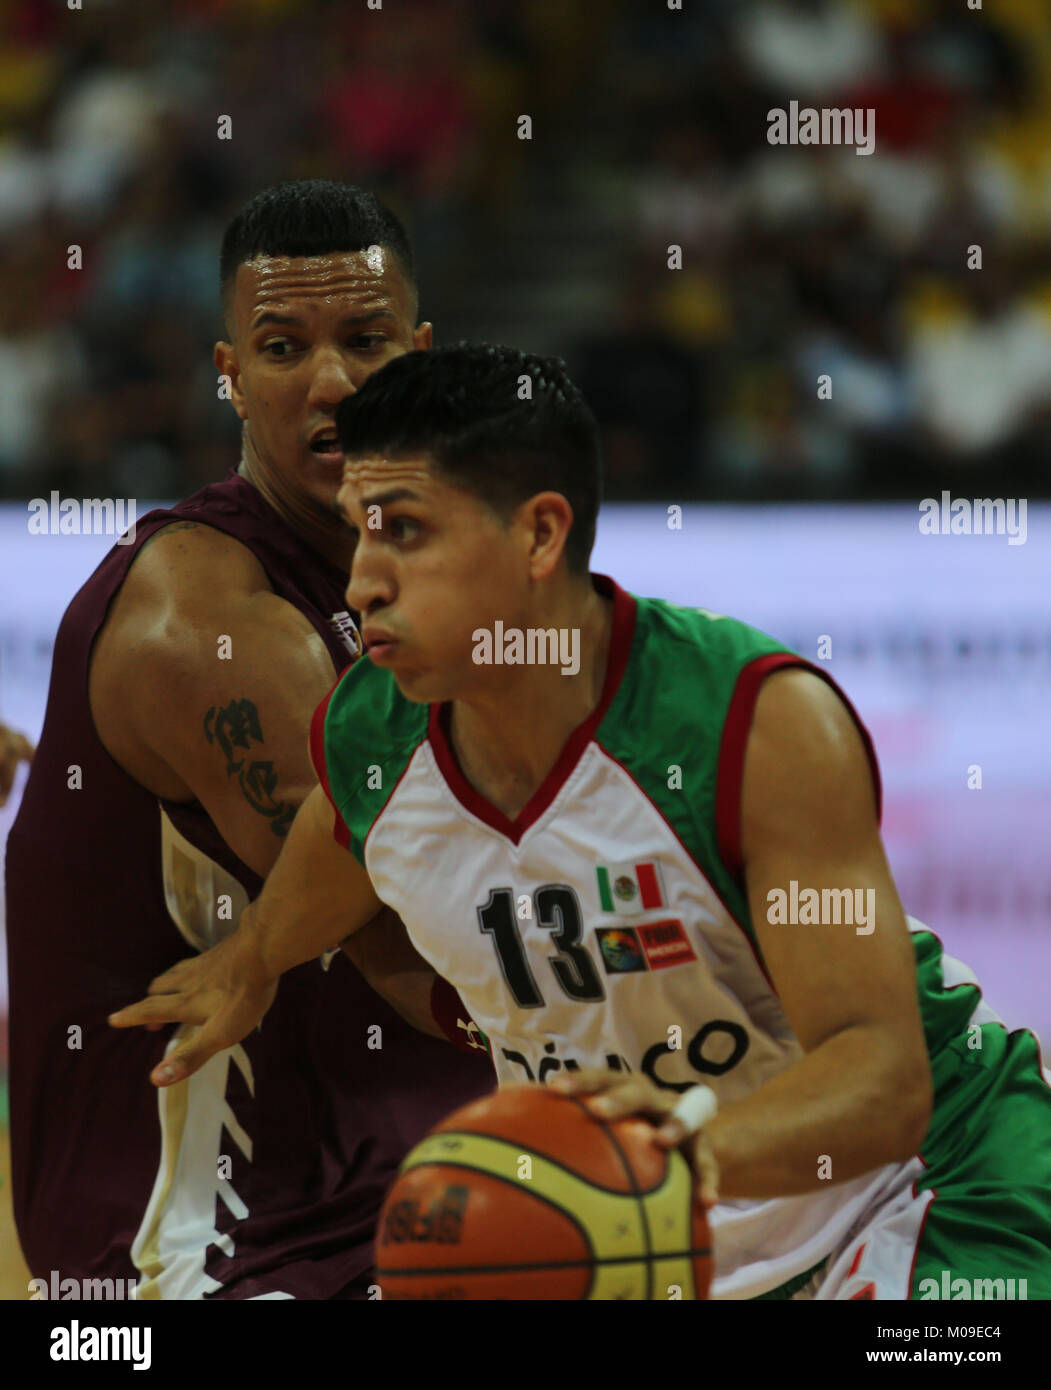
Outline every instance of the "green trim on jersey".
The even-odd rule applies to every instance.
[[[324,722],[324,756],[332,799],[349,833],[351,851],[364,868],[364,844],[368,833],[415,752],[427,736],[428,706],[405,699],[391,674],[363,658],[348,669],[331,694]]]
[[[629,772],[671,826],[749,936],[757,945],[747,897],[718,854],[716,814],[717,775],[724,725],[741,671],[757,657],[792,651],[769,636],[735,619],[675,605],[664,600],[638,598],[636,624],[630,657],[619,688],[596,734],[596,741]],[[668,787],[678,767],[680,788]]]

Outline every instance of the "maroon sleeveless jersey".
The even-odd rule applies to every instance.
[[[495,1086],[491,1064],[414,1030],[374,993],[342,953],[288,971],[260,1028],[177,1086],[157,1092],[148,1079],[175,1031],[112,1030],[106,1015],[141,997],[151,979],[200,946],[177,920],[198,886],[202,899],[215,889],[208,863],[245,899],[256,897],[263,881],[226,846],[202,805],[161,802],[118,767],[97,738],[87,696],[91,645],[138,549],[161,527],[175,520],[197,520],[228,533],[253,551],[275,592],[306,616],[327,645],[335,676],[352,660],[357,635],[343,598],[346,576],[295,536],[248,482],[234,472],[174,507],[151,512],[138,523],[133,544],[113,547],[67,608],[57,635],[45,723],[6,853],[7,925],[10,993],[10,1094],[14,1211],[23,1250],[34,1277],[135,1279],[140,1298],[361,1297],[371,1269],[374,1226],[383,1196],[407,1150],[443,1115]]]

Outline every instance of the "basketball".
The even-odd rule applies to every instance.
[[[601,1300],[707,1299],[712,1270],[708,1221],[694,1197],[694,1176],[683,1154],[658,1147],[650,1123],[637,1117],[608,1123],[594,1117],[578,1098],[562,1096],[540,1085],[510,1086],[453,1112],[408,1154],[382,1208],[376,1239],[376,1274],[384,1299]]]

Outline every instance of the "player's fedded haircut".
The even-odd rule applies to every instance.
[[[400,220],[370,192],[352,185],[325,179],[285,180],[258,193],[237,212],[224,232],[220,257],[220,293],[227,324],[234,280],[239,265],[260,255],[298,257],[365,250],[375,244],[393,251],[415,299],[418,293],[410,241]]]
[[[427,454],[443,475],[479,496],[498,514],[506,518],[521,502],[542,491],[560,492],[571,504],[574,519],[566,544],[567,563],[575,573],[587,573],[602,488],[601,454],[596,418],[568,376],[562,359],[527,354],[505,346],[462,343],[398,356],[368,377],[360,389],[337,407],[336,421],[342,448],[346,456]]]

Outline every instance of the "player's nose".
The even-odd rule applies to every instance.
[[[385,564],[381,548],[366,535],[360,535],[356,543],[346,593],[347,607],[364,615],[390,604],[394,596],[393,578]]]
[[[343,399],[355,393],[358,385],[350,363],[346,359],[345,355],[336,349],[329,349],[318,355],[310,383],[308,402],[311,407],[335,409]]]

